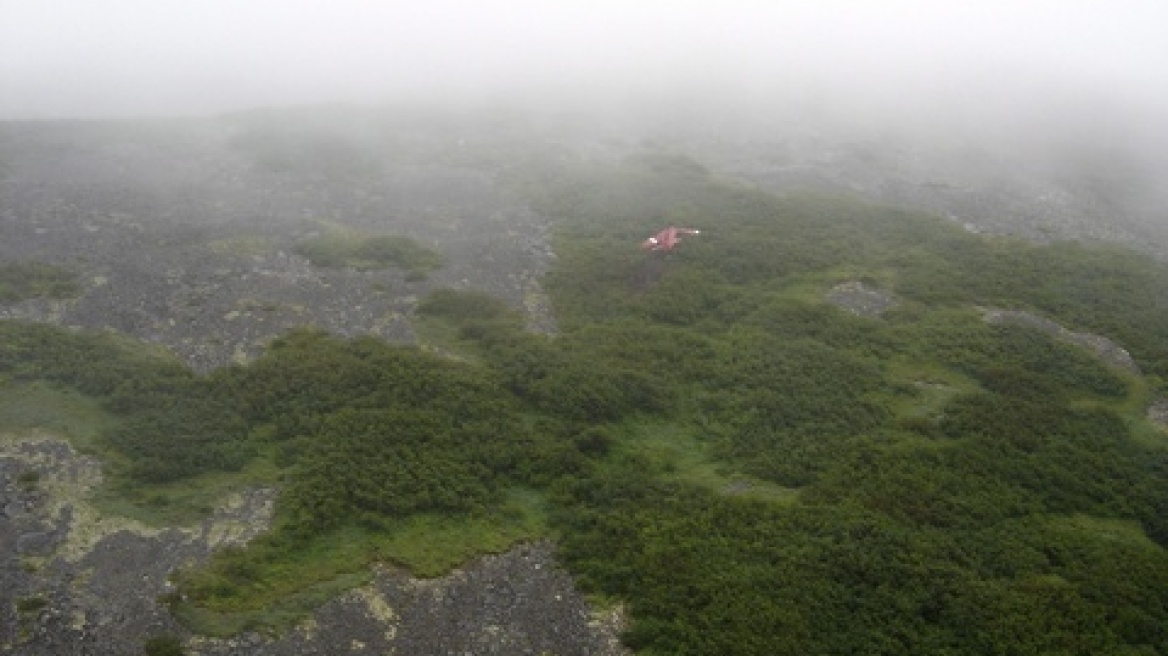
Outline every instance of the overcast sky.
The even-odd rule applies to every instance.
[[[1057,106],[1116,107],[1154,117],[1168,108],[1168,0],[809,0],[801,2],[730,0],[424,0],[0,0],[0,119],[205,114],[251,107],[320,102],[396,102],[434,99],[495,103],[509,98],[565,99],[586,98],[632,103],[645,96],[702,93],[708,102],[823,104],[835,110],[852,106],[879,114],[932,106],[943,112],[1021,113],[1037,121]]]

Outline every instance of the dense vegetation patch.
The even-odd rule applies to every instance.
[[[391,235],[364,235],[335,229],[301,242],[296,246],[296,252],[310,261],[313,265],[328,268],[342,268],[347,267],[365,270],[381,269],[393,267],[405,271],[408,279],[421,281],[431,271],[442,266],[442,257],[436,252],[419,244],[411,238]]]
[[[421,301],[418,314],[445,327],[442,352],[302,331],[286,335],[255,363],[198,377],[169,360],[131,349],[114,338],[13,323],[0,324],[0,373],[21,381],[45,380],[90,394],[121,419],[104,433],[104,443],[125,457],[120,482],[161,493],[211,473],[233,472],[243,482],[264,462],[282,491],[273,530],[247,547],[221,553],[205,568],[181,573],[176,614],[206,631],[285,625],[332,593],[360,582],[370,560],[390,560],[431,576],[480,550],[505,548],[515,540],[552,534],[583,589],[629,606],[628,645],[649,654],[1168,654],[1168,442],[1142,418],[1142,406],[1168,368],[1164,266],[1132,255],[1080,245],[1039,246],[972,235],[931,217],[839,198],[776,196],[714,182],[692,161],[652,152],[621,167],[541,167],[510,180],[559,225],[558,261],[547,282],[564,332],[555,338],[525,333],[517,313],[486,295],[444,290]],[[975,305],[1027,309],[1079,330],[1099,331],[1129,346],[1147,377],[1110,369],[1090,354],[1026,326],[987,324]],[[855,316],[823,300],[832,286],[853,279],[881,288],[899,302],[880,318]],[[647,255],[635,247],[642,237],[669,223],[704,229],[669,255]]]
[[[582,482],[564,486],[555,519],[567,559],[586,589],[627,600],[634,620],[627,640],[645,653],[1121,653],[1126,649],[1168,654],[1168,633],[1163,630],[1168,454],[1162,433],[1154,442],[1133,439],[1147,383],[1108,368],[1088,353],[1027,327],[987,325],[973,305],[1029,309],[1077,330],[1096,330],[1129,345],[1144,371],[1164,372],[1165,267],[1113,249],[1061,244],[1044,247],[971,235],[931,217],[834,198],[773,196],[714,183],[683,162],[665,171],[659,158],[620,170],[585,169],[546,177],[538,190],[542,210],[561,221],[558,264],[549,281],[567,344],[603,332],[593,353],[622,353],[621,366],[639,362],[636,353],[660,354],[651,380],[675,392],[662,418],[702,436],[712,459],[760,478],[800,489],[799,502],[759,503],[728,485],[722,494],[679,482],[675,463],[647,461],[617,449]],[[832,285],[857,279],[895,295],[899,305],[880,319],[854,317],[822,301]],[[631,245],[669,223],[703,228],[703,234],[664,257],[646,257]],[[1140,582],[1112,573],[1128,561],[1152,578]],[[674,331],[675,339],[642,339],[654,330]]]
[[[147,656],[183,656],[185,652],[180,638],[173,635],[162,635],[148,638],[143,645],[143,653]]]
[[[12,303],[32,298],[69,298],[77,295],[79,291],[75,272],[54,265],[37,262],[19,262],[15,263],[0,264],[0,303]]]

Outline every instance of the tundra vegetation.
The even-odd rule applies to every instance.
[[[442,256],[408,237],[393,235],[365,235],[331,225],[326,232],[303,241],[297,245],[296,251],[316,266],[327,268],[340,268],[349,267],[362,270],[373,270],[393,267],[403,270],[409,280],[424,280],[428,273],[442,266]]]
[[[11,303],[34,298],[49,298],[56,299],[74,297],[79,291],[75,273],[57,266],[41,262],[29,261],[0,264],[0,303]]]
[[[554,337],[525,333],[520,315],[490,296],[447,290],[431,294],[417,309],[444,342],[429,349],[299,330],[276,340],[260,360],[199,376],[169,358],[114,337],[16,322],[0,323],[0,372],[11,389],[48,385],[97,400],[109,418],[91,444],[111,461],[111,490],[141,515],[165,522],[190,516],[201,486],[277,485],[282,493],[272,530],[245,548],[223,551],[204,567],[179,573],[171,607],[196,630],[212,633],[284,628],[326,597],[364,580],[370,562],[391,562],[427,576],[443,573],[474,555],[538,537],[554,537],[564,563],[599,603],[621,601],[630,613],[626,644],[644,654],[1168,654],[1168,437],[1143,416],[1168,371],[1168,272],[1163,264],[1115,248],[1074,243],[1036,244],[970,234],[935,217],[823,195],[776,196],[715,180],[690,160],[656,152],[616,166],[561,164],[511,173],[508,183],[557,225],[556,264],[546,280],[562,331]],[[1030,310],[1078,331],[1106,334],[1128,348],[1143,373],[1111,369],[1088,352],[1026,326],[987,324],[977,306]],[[879,317],[855,316],[824,300],[832,286],[857,279],[892,295],[898,304]],[[635,248],[642,236],[670,223],[704,229],[669,255],[646,255]]]

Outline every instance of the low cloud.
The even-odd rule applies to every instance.
[[[486,104],[584,110],[646,121],[688,120],[719,125],[760,126],[813,122],[838,130],[898,130],[1010,140],[1022,135],[1089,132],[1105,138],[1167,142],[1160,117],[1168,110],[1168,6],[1158,0],[1097,0],[950,2],[916,0],[789,2],[739,0],[659,2],[495,0],[468,1],[282,0],[0,0],[0,119],[205,115],[255,107],[329,102]]]

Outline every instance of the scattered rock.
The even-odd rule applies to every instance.
[[[544,218],[499,188],[493,171],[479,167],[402,161],[398,152],[376,153],[378,175],[355,178],[317,178],[307,166],[281,171],[263,170],[240,158],[233,141],[235,129],[222,122],[169,125],[170,138],[153,138],[145,133],[104,131],[102,123],[30,129],[13,124],[5,134],[5,161],[10,178],[0,188],[0,262],[34,258],[79,271],[83,291],[79,298],[62,301],[31,300],[0,306],[0,318],[17,318],[92,329],[109,329],[165,346],[200,372],[256,358],[272,338],[299,326],[312,325],[343,336],[376,335],[399,343],[415,340],[409,322],[412,307],[401,299],[423,296],[433,288],[466,286],[499,296],[527,314],[532,330],[554,332],[555,324],[539,283],[553,257]],[[318,269],[296,254],[295,245],[325,225],[359,232],[405,235],[439,251],[447,263],[422,281],[396,269],[372,271]],[[417,133],[410,138],[441,143],[448,135]],[[70,144],[66,157],[56,150],[60,139]]]
[[[23,555],[46,555],[52,552],[58,541],[53,533],[47,532],[32,532],[18,536],[16,543],[16,553]]]
[[[245,653],[260,656],[288,656],[311,653],[395,653],[421,656],[455,654],[538,654],[615,656],[628,654],[616,638],[622,625],[609,614],[597,616],[575,589],[571,577],[555,564],[552,546],[546,542],[518,547],[502,554],[483,557],[440,579],[420,580],[393,568],[377,568],[372,583],[329,602],[299,627],[278,639],[249,634],[225,640],[203,639],[192,642],[190,652],[202,656],[232,656]]]
[[[725,486],[723,492],[729,495],[740,495],[749,492],[753,486],[749,481],[741,480],[737,480],[729,483]]]
[[[1108,338],[1090,333],[1070,331],[1052,320],[1024,311],[980,308],[984,319],[991,323],[1010,323],[1031,327],[1062,341],[1088,349],[1107,365],[1136,374],[1140,373],[1139,367],[1127,350]]]
[[[0,438],[0,498],[21,509],[0,521],[0,552],[18,555],[0,562],[0,595],[46,598],[48,606],[35,617],[17,618],[13,604],[0,604],[0,652],[37,656],[80,654],[138,656],[146,639],[163,634],[183,637],[189,654],[208,656],[298,656],[304,654],[383,653],[422,655],[499,654],[626,655],[619,642],[620,617],[594,615],[568,574],[556,564],[551,543],[523,545],[502,554],[483,557],[442,578],[422,581],[394,568],[377,568],[370,584],[329,601],[300,626],[279,637],[249,633],[223,640],[191,636],[158,600],[173,589],[166,579],[177,568],[206,560],[217,548],[245,544],[269,526],[276,491],[258,488],[233,494],[205,522],[189,527],[156,530],[126,519],[103,517],[90,505],[90,497],[102,478],[99,463],[74,451],[68,444],[45,435],[28,438]],[[15,480],[32,465],[44,473],[35,493],[22,490]]]
[[[1162,427],[1168,427],[1168,398],[1161,398],[1152,402],[1147,409],[1146,414],[1147,418],[1154,423]]]
[[[895,299],[887,293],[858,281],[848,281],[835,286],[830,291],[827,296],[827,301],[858,316],[877,317],[896,305]]]

